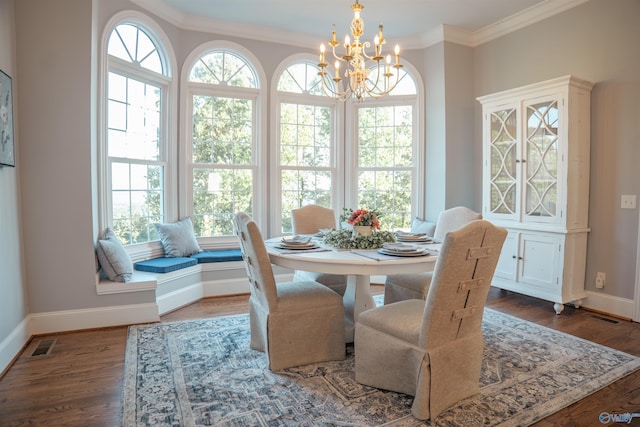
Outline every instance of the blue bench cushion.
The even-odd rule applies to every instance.
[[[141,271],[160,273],[166,273],[195,265],[199,262],[196,259],[188,257],[160,257],[142,261],[135,263],[135,269]]]
[[[195,254],[194,254],[189,257],[196,259],[198,263],[228,262],[229,261],[242,261],[242,255],[240,249],[228,249],[226,250],[219,250],[205,251]]]

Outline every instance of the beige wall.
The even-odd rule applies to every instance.
[[[154,292],[98,296],[95,287],[96,262],[94,252],[94,232],[92,170],[94,164],[92,150],[96,138],[92,130],[92,78],[94,70],[92,51],[92,0],[20,0],[15,2],[16,41],[19,82],[20,147],[21,164],[19,170],[21,182],[22,212],[22,230],[30,313],[39,313],[113,306],[155,301]]]
[[[570,74],[594,82],[591,101],[591,165],[589,223],[592,231],[589,235],[586,278],[586,289],[627,299],[634,299],[638,226],[638,209],[628,210],[619,208],[621,194],[639,195],[640,190],[640,58],[638,47],[640,36],[640,2],[636,0],[593,0],[571,10],[485,44],[474,49],[474,93],[478,96]],[[475,118],[475,157],[481,159],[481,108],[477,102]],[[606,272],[607,280],[604,290],[596,290],[594,282],[597,271]],[[481,172],[476,171],[476,191],[480,192]]]
[[[0,69],[12,78],[14,109],[14,146],[16,161],[16,167],[0,166],[0,343],[25,319],[28,314],[26,291],[26,284],[23,273],[23,261],[21,240],[20,197],[19,173],[22,167],[20,148],[19,129],[19,115],[17,111],[17,104],[18,94],[15,55],[14,0],[0,0]]]

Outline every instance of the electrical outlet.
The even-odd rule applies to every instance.
[[[595,283],[595,287],[599,289],[604,288],[606,279],[606,273],[602,272],[598,272],[596,278]]]
[[[622,195],[621,198],[621,208],[624,209],[635,209],[636,207],[636,195]]]

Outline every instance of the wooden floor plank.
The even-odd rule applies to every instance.
[[[34,338],[17,360],[0,381],[0,426],[14,426],[99,426],[112,427],[120,425],[122,394],[127,327],[72,332]],[[589,311],[568,306],[561,315],[555,315],[551,303],[510,292],[492,289],[487,300],[487,307],[623,351],[640,356],[640,324],[624,320],[609,321]],[[601,412],[617,413],[640,412],[640,373],[634,373],[535,424],[536,427],[601,425],[597,418]],[[246,313],[248,309],[248,295],[208,298],[162,316],[160,321],[167,322]],[[57,339],[51,355],[38,358],[29,358],[39,339]],[[383,287],[375,284],[372,288],[374,293],[383,293]],[[634,420],[633,425],[640,425],[640,420]]]

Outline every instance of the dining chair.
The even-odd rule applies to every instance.
[[[336,229],[336,219],[335,210],[314,204],[309,204],[291,211],[292,217],[292,228],[293,234],[315,234],[321,229]],[[294,280],[311,280],[316,281],[328,287],[343,297],[345,293],[347,284],[347,277],[343,275],[330,274],[311,272],[296,270],[294,273]]]
[[[433,272],[425,272],[427,273],[405,274],[391,275],[386,277],[384,291],[384,304],[386,304],[407,299],[425,299],[431,282]],[[482,219],[482,215],[466,207],[458,206],[440,212],[437,221],[433,237],[437,241],[442,241],[447,232],[453,231],[467,224],[472,221]]]
[[[479,383],[483,351],[482,318],[488,292],[507,231],[484,220],[478,220],[445,235],[426,300],[412,299],[401,301],[364,311],[358,318],[355,330],[355,380],[361,384],[414,396],[411,413],[420,420],[433,419],[444,410],[463,399],[479,393]]]
[[[251,334],[250,348],[267,353],[269,370],[276,371],[291,367],[332,360],[343,360],[345,356],[345,337],[344,308],[341,296],[315,281],[300,281],[276,283],[271,264],[262,235],[255,221],[246,212],[239,212],[234,217],[234,228],[239,240],[244,262],[250,283],[249,313]]]
[[[309,204],[291,211],[292,219],[292,229],[294,234],[315,234],[321,229],[336,229],[336,217],[335,212],[333,209],[314,204]]]

